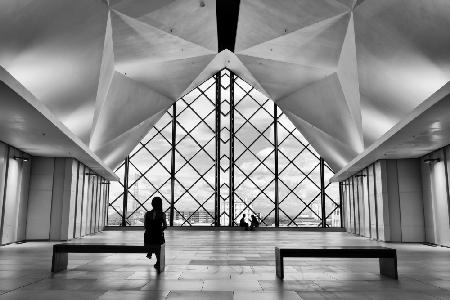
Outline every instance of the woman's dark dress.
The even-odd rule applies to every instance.
[[[161,245],[165,243],[164,233],[163,231],[165,228],[163,220],[164,220],[165,216],[164,212],[151,210],[151,211],[146,212],[144,219],[144,225],[145,229],[144,238],[144,245]]]

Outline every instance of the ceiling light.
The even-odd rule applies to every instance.
[[[13,159],[17,160],[21,160],[25,162],[28,162],[29,160],[29,158],[20,156],[14,156]]]
[[[427,158],[426,160],[425,158],[423,162],[425,163],[440,162],[440,158]]]

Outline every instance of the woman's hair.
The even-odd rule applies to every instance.
[[[161,211],[162,211],[162,199],[159,197],[155,197],[152,199],[152,203],[151,203],[154,210]]]

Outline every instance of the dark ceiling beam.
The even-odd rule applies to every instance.
[[[239,13],[240,0],[216,0],[216,12],[217,22],[218,44],[218,52],[227,49],[231,51],[234,51],[236,36]]]

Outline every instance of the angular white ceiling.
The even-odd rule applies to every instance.
[[[111,167],[119,163],[134,147],[145,133],[176,100],[223,68],[228,68],[276,102],[298,128],[336,172],[340,169],[448,81],[450,77],[450,17],[450,0],[241,0],[234,49],[218,52],[218,35],[215,0],[103,0],[1,0],[0,5],[0,65],[51,111],[55,117]]]

